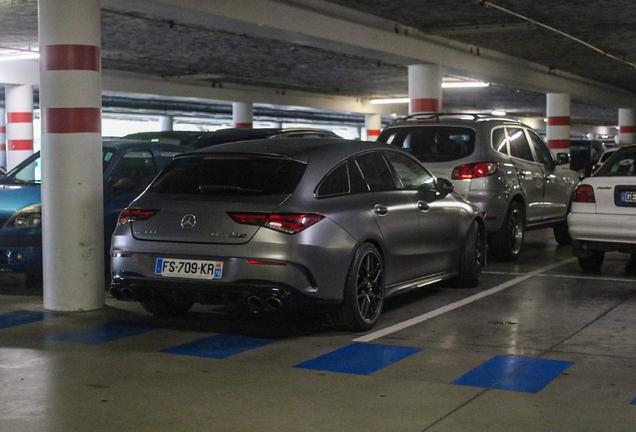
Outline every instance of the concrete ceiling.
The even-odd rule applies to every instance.
[[[176,0],[102,0],[102,64],[106,89],[125,91],[125,85],[118,89],[107,77],[128,77],[132,80],[152,79],[158,89],[164,82],[164,97],[180,85],[192,86],[189,96],[201,95],[201,99],[230,100],[248,99],[264,104],[300,106],[302,98],[292,99],[292,94],[307,96],[309,107],[357,112],[369,111],[368,99],[384,97],[408,96],[408,64],[432,62],[444,64],[445,76],[488,80],[492,86],[481,89],[444,91],[444,110],[481,110],[503,109],[518,117],[545,117],[545,92],[570,92],[572,124],[616,125],[618,107],[636,108],[636,8],[631,0],[496,0],[489,2],[474,0],[281,0],[194,0],[182,3]],[[37,49],[37,0],[0,0],[0,54],[17,49]],[[326,102],[352,100],[350,105]],[[405,109],[392,106],[384,110]]]

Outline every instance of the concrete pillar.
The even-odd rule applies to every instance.
[[[619,128],[619,132],[618,141],[619,145],[623,145],[636,143],[636,118],[634,110],[630,109],[620,108],[619,111],[619,118],[618,122]]]
[[[44,308],[56,311],[83,311],[101,308],[104,304],[104,259],[102,151],[101,138],[101,67],[100,0],[38,0],[40,61],[40,103],[42,122],[42,222],[43,228]]]
[[[2,108],[0,108],[0,167],[7,169],[6,168],[6,131],[5,114],[5,110]]]
[[[376,141],[381,131],[382,123],[381,114],[366,114],[365,119],[366,139],[369,141]]]
[[[420,112],[441,112],[442,108],[442,87],[443,69],[441,65],[408,65],[408,72],[409,113],[410,114]]]
[[[167,115],[162,118],[161,129],[161,131],[172,131],[173,129],[174,117],[172,116]]]
[[[233,122],[235,128],[253,128],[253,109],[252,104],[243,102],[233,102]]]
[[[550,149],[556,151],[569,151],[570,147],[570,94],[547,93],[547,126],[546,130],[547,144]]]
[[[6,129],[6,166],[8,171],[33,154],[33,90],[31,85],[10,85],[5,87]]]

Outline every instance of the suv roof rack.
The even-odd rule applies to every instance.
[[[416,113],[401,117],[395,120],[395,122],[413,120],[432,120],[439,121],[443,119],[453,118],[477,121],[494,120],[499,120],[513,122],[521,124],[521,121],[510,117],[494,116],[490,114],[476,113],[443,112],[422,112],[420,113]]]

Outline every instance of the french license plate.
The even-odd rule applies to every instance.
[[[632,203],[636,203],[636,192],[626,191],[625,192],[621,192],[621,202]]]
[[[155,268],[155,274],[163,276],[187,278],[210,279],[221,279],[223,270],[223,262],[217,261],[193,260],[183,260],[175,259],[157,258]]]

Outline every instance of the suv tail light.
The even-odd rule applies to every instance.
[[[117,226],[119,226],[130,222],[137,221],[146,220],[150,218],[156,214],[160,210],[150,209],[133,209],[125,208],[120,214],[117,222]]]
[[[585,184],[576,187],[574,193],[573,202],[582,203],[595,203],[595,199],[594,190],[592,186]]]
[[[302,231],[311,226],[324,219],[323,215],[312,213],[282,213],[278,214],[258,213],[238,213],[228,212],[228,215],[236,222],[240,224],[255,225],[261,226],[288,234],[295,234]]]
[[[492,162],[476,162],[478,163],[463,164],[454,168],[451,175],[451,179],[460,180],[479,178],[481,178],[492,175],[498,171],[498,163]]]

